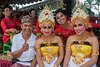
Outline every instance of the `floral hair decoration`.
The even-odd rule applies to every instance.
[[[72,28],[73,26],[73,24],[80,22],[86,25],[85,26],[87,29],[89,26],[88,21],[89,23],[89,15],[87,9],[78,1],[80,0],[77,0],[77,2],[72,12],[72,16],[71,14],[72,18],[71,16]]]
[[[55,24],[54,17],[54,16],[52,12],[46,4],[44,8],[41,12],[40,12],[38,20],[39,22],[39,26],[41,29],[43,25],[46,24],[51,24],[54,29]]]

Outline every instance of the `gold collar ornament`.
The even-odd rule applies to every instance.
[[[72,16],[71,14],[72,18],[71,16],[72,28],[74,24],[80,22],[86,25],[84,26],[87,28],[91,27],[92,26],[88,23],[89,21],[89,15],[87,9],[78,1],[80,0],[77,0],[76,4],[72,12]]]
[[[52,12],[47,5],[48,4],[46,4],[43,10],[40,12],[38,20],[39,22],[39,26],[41,29],[43,25],[46,24],[51,24],[54,29],[55,23],[54,16]]]

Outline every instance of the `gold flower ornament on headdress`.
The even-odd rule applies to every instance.
[[[71,23],[72,21],[72,27],[74,23],[80,22],[84,24],[85,24],[86,28],[90,27],[89,26],[88,21],[89,23],[89,15],[87,9],[84,7],[83,6],[79,1],[80,0],[77,0],[77,2],[72,12]]]
[[[53,28],[55,25],[54,17],[52,12],[46,4],[44,8],[41,12],[40,12],[38,20],[39,21],[39,25],[40,29],[44,24],[51,24]]]

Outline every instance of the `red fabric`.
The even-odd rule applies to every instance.
[[[68,37],[75,34],[76,33],[72,30],[66,29],[62,27],[59,25],[54,32],[54,33],[61,34],[61,37],[66,41]]]
[[[15,20],[20,23],[22,22],[18,19],[20,18],[16,18]]]
[[[10,19],[12,23],[11,25],[10,22],[6,19],[8,18],[4,18],[3,20],[2,18],[1,25],[4,32],[5,34],[7,29],[15,28],[16,30],[16,26],[19,27],[21,27],[21,24],[20,23],[15,21],[14,19]],[[5,35],[4,33],[3,40],[4,43],[8,41],[9,38],[10,40],[10,36],[9,35]]]
[[[0,67],[11,67],[12,65],[11,61],[0,60]]]
[[[40,30],[39,26],[39,22],[37,20],[36,27],[37,32],[35,33],[41,33]]]
[[[92,28],[96,28],[100,29],[100,24],[94,23],[90,21],[89,20],[90,24],[91,22]]]
[[[90,22],[91,21],[95,23],[95,21],[96,21],[98,17],[92,17],[94,18],[90,18]]]

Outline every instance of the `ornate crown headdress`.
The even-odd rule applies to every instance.
[[[40,12],[38,20],[39,21],[39,25],[40,29],[44,24],[51,24],[53,28],[55,25],[54,16],[52,12],[47,5],[48,4],[46,4],[43,10]]]
[[[79,1],[80,0],[77,0],[76,4],[72,12],[71,23],[72,21],[72,27],[74,23],[80,22],[84,24],[85,24],[86,27],[86,29],[89,21],[89,15],[87,9],[84,7],[83,6]]]

